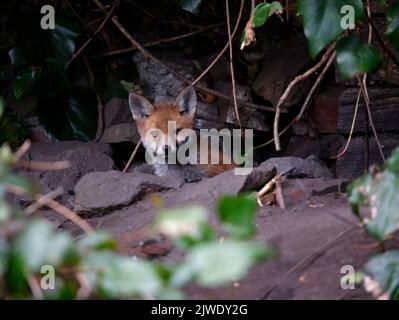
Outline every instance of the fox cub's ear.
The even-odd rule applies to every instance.
[[[174,104],[179,108],[181,114],[183,115],[194,116],[196,111],[197,101],[196,93],[194,88],[190,86],[186,88],[177,96],[177,97]]]
[[[153,112],[154,108],[153,106],[147,99],[140,95],[134,93],[130,93],[129,96],[129,104],[132,114],[134,120],[139,120],[145,117],[147,117]]]

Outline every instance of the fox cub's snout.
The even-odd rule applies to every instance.
[[[193,87],[188,87],[179,94],[174,103],[161,103],[153,105],[145,97],[132,93],[129,96],[129,104],[133,117],[136,122],[138,130],[145,148],[155,156],[167,156],[172,153],[176,153],[178,148],[181,144],[186,143],[189,137],[184,131],[184,129],[192,129],[194,126],[194,122],[197,103],[196,93]]]

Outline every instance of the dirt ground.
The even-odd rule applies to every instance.
[[[172,264],[182,258],[182,253],[172,245],[170,240],[150,232],[151,226],[159,211],[159,207],[172,208],[195,204],[204,206],[209,210],[211,223],[221,231],[215,215],[217,200],[222,194],[236,194],[248,187],[253,187],[264,179],[271,165],[279,171],[292,167],[298,177],[288,178],[283,184],[283,191],[287,206],[286,210],[275,206],[260,206],[256,214],[257,240],[273,245],[279,252],[276,258],[256,264],[245,279],[227,286],[207,290],[190,284],[186,289],[189,297],[197,299],[368,299],[372,297],[360,286],[347,290],[341,289],[340,281],[342,277],[341,268],[346,265],[353,266],[356,271],[378,250],[377,243],[361,228],[357,219],[351,212],[345,193],[345,181],[333,178],[330,172],[313,160],[294,158],[273,158],[254,169],[253,174],[247,178],[234,175],[232,171],[194,183],[184,183],[167,178],[135,173],[123,173],[116,171],[108,155],[110,150],[96,145],[63,143],[62,148],[65,152],[58,152],[59,144],[34,144],[28,156],[32,160],[54,161],[63,158],[72,159],[72,168],[64,172],[35,173],[36,177],[50,190],[60,184],[67,189],[60,201],[73,208],[79,197],[85,199],[92,197],[91,203],[103,202],[102,210],[83,217],[96,229],[105,229],[111,232],[119,243],[119,250],[126,254],[146,259],[158,259]],[[78,238],[81,232],[75,225],[51,211],[39,211],[36,215],[47,217],[59,227],[69,231]],[[79,160],[78,155],[84,155],[84,159],[91,159],[90,166],[81,164],[87,160]],[[82,186],[85,194],[79,195],[78,185]],[[114,202],[119,199],[124,204],[119,206]],[[389,240],[394,244],[399,242],[399,238]],[[130,192],[133,198],[123,197]],[[109,202],[114,204],[107,209]],[[157,189],[141,192],[156,187]]]
[[[279,254],[276,259],[260,263],[254,267],[246,278],[238,283],[216,289],[205,289],[192,285],[187,288],[190,297],[197,299],[364,299],[371,298],[361,287],[351,290],[344,290],[340,288],[341,266],[352,265],[357,271],[377,249],[376,244],[359,226],[356,218],[352,215],[344,194],[333,192],[323,195],[310,197],[290,206],[285,210],[275,207],[263,207],[258,210],[256,218],[257,233],[256,240],[273,244],[278,250]],[[98,229],[106,229],[112,232],[120,243],[120,248],[123,252],[141,257],[156,258],[171,262],[178,261],[182,254],[176,250],[167,239],[152,239],[147,232],[149,226],[157,215],[150,196],[133,205],[105,216],[89,219],[90,223]],[[175,190],[160,194],[167,208],[193,203],[192,199],[187,199],[186,203],[181,203],[181,197],[176,198]],[[208,189],[195,203],[205,205],[212,211],[215,205],[216,195]],[[67,223],[66,228],[74,228]]]

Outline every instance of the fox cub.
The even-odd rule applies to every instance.
[[[229,170],[235,167],[234,163],[222,152],[217,150],[217,162],[211,158],[212,150],[215,151],[215,147],[208,142],[208,138],[205,143],[199,143],[200,139],[194,130],[194,123],[197,104],[197,98],[196,93],[193,87],[186,87],[177,97],[174,103],[161,103],[151,104],[147,99],[140,95],[134,93],[130,93],[129,98],[129,105],[143,144],[146,150],[146,161],[153,165],[154,173],[160,176],[164,176],[173,171],[189,182],[196,181],[204,177],[212,177],[224,171]],[[187,152],[190,153],[187,157]]]

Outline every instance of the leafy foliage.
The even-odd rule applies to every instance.
[[[368,173],[352,183],[348,188],[349,196],[349,200],[355,213],[360,217],[360,210],[363,206],[371,212],[371,219],[366,220],[366,225],[369,232],[379,241],[383,241],[385,237],[399,229],[399,169],[399,147],[392,155],[384,171],[375,173]]]
[[[6,184],[17,186],[29,194],[34,194],[38,191],[35,183],[23,177],[15,175],[9,168],[16,161],[10,148],[4,145],[0,150],[0,297],[27,298],[32,296],[32,282],[40,282],[43,278],[43,266],[49,266],[55,269],[55,289],[42,290],[43,299],[72,299],[78,297],[82,283],[80,279],[84,277],[89,285],[83,298],[183,298],[180,287],[193,280],[202,285],[212,287],[234,281],[244,276],[252,265],[259,260],[272,257],[274,253],[273,249],[267,245],[250,241],[252,233],[245,232],[246,241],[242,241],[243,232],[231,232],[232,238],[227,238],[221,243],[216,237],[214,228],[209,224],[207,211],[201,207],[192,207],[162,211],[154,226],[154,231],[171,237],[186,253],[182,262],[174,265],[163,265],[157,262],[134,259],[115,252],[116,243],[108,234],[103,231],[93,233],[74,241],[68,233],[56,230],[49,222],[41,219],[27,219],[21,209],[13,207],[6,201]],[[252,199],[243,196],[236,198],[229,196],[221,200],[221,210],[219,214],[232,230],[239,230],[238,225],[243,223],[252,226],[256,206],[253,205]],[[237,218],[239,209],[244,218]],[[228,205],[229,200],[234,205]]]
[[[399,50],[399,5],[398,3],[394,3],[388,10],[387,15],[387,30],[386,32],[388,37],[390,41],[397,50]]]
[[[378,282],[380,286],[383,291],[388,293],[391,299],[399,299],[399,250],[392,250],[375,256],[369,260],[365,266],[365,271],[373,277]]]
[[[337,61],[342,78],[347,79],[352,77],[359,73],[367,73],[375,71],[382,61],[382,55],[375,46],[366,44],[361,42],[358,38],[354,36],[350,36],[343,39],[338,43],[337,48]]]
[[[369,233],[382,243],[390,235],[399,230],[399,170],[399,148],[397,148],[390,157],[382,171],[372,173],[368,173],[351,183],[348,188],[349,198],[354,213],[364,222]],[[388,293],[391,299],[399,299],[399,251],[395,250],[391,250],[372,257],[367,263],[364,268],[366,273],[372,276],[373,281],[377,281],[380,291]],[[363,218],[361,210],[362,208],[366,209],[370,215],[370,218]]]
[[[364,18],[363,5],[361,0],[326,0],[322,1],[314,0],[298,0],[298,4],[299,12],[303,18],[304,31],[309,43],[309,48],[311,56],[314,58],[329,44],[345,31],[340,25],[342,17],[341,12],[341,8],[346,5],[352,6],[355,10],[355,20],[356,22]]]
[[[255,7],[249,22],[246,27],[243,31],[241,37],[241,50],[246,46],[255,41],[255,33],[254,29],[260,27],[265,24],[269,17],[275,14],[280,14],[283,12],[283,8],[280,2],[276,1],[271,2],[273,3],[260,3]]]

